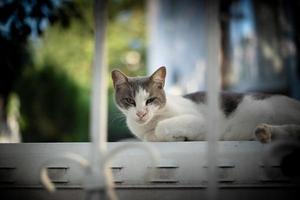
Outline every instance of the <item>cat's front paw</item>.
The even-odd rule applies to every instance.
[[[271,142],[271,137],[272,135],[271,131],[271,127],[266,124],[260,124],[255,128],[254,132],[255,136],[259,142],[260,141],[262,143],[267,143]]]
[[[171,126],[165,121],[158,123],[158,124],[155,130],[155,134],[160,141],[168,142],[183,141],[187,141],[188,139],[188,138],[184,136],[178,131],[178,127],[177,129],[172,128],[175,126]]]

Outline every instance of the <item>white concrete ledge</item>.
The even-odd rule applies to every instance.
[[[152,166],[149,156],[143,151],[138,149],[133,149],[127,150],[121,153],[112,161],[111,165],[118,191],[127,195],[130,190],[132,194],[142,194],[148,190],[161,191],[164,195],[168,193],[167,191],[181,194],[184,190],[189,191],[192,195],[195,190],[197,194],[206,189],[207,177],[206,172],[207,168],[206,155],[206,142],[175,142],[169,143],[163,142],[161,143],[148,143],[159,151],[161,155],[157,174],[149,180],[145,180],[145,175]],[[82,191],[82,187],[84,176],[84,172],[78,165],[73,162],[56,158],[67,152],[76,153],[88,159],[89,143],[23,143],[21,144],[0,144],[0,190],[5,192],[5,194],[13,194],[13,190],[26,191],[43,191],[39,179],[39,171],[42,165],[48,165],[50,176],[60,190],[68,192],[76,190],[77,192]],[[277,192],[278,188],[285,194],[284,190],[291,192],[297,185],[282,174],[279,164],[276,160],[270,164],[271,174],[266,169],[262,156],[265,146],[255,141],[240,142],[234,141],[223,141],[219,143],[219,164],[218,164],[220,188],[226,193],[241,191],[245,192],[250,191],[257,192],[263,190],[271,192]],[[124,142],[108,143],[108,149],[110,150],[120,145],[124,144]]]

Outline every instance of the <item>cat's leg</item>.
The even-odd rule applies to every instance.
[[[205,138],[206,128],[204,120],[205,119],[200,116],[190,115],[182,115],[178,116],[163,120],[158,123],[155,130],[155,134],[160,141],[179,141],[200,140],[204,140]]]
[[[153,133],[148,133],[150,134],[145,134],[143,138],[143,141],[152,142],[160,142],[161,140]]]
[[[257,126],[254,131],[255,136],[260,142],[264,143],[268,143],[274,140],[287,139],[295,139],[299,141],[300,141],[300,125],[289,124],[287,125],[273,125],[265,124],[261,124]]]

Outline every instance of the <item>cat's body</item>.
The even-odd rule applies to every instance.
[[[297,102],[287,97],[278,95],[274,96],[266,96],[258,99],[256,94],[242,95],[234,93],[221,94],[223,99],[228,98],[229,104],[222,105],[228,108],[220,107],[218,115],[220,120],[219,123],[219,140],[253,140],[254,136],[253,132],[256,126],[262,123],[279,125],[290,124],[300,124],[300,104]],[[127,124],[130,130],[140,139],[148,141],[167,141],[190,140],[204,140],[207,132],[206,122],[207,106],[204,101],[200,100],[200,102],[185,97],[177,96],[167,96],[167,102],[164,108],[146,124],[140,124],[131,118],[127,117]],[[188,97],[199,96],[203,96],[206,94],[199,92]],[[231,97],[235,97],[239,96],[240,100],[230,100]],[[158,132],[164,133],[159,137],[157,138]],[[231,111],[230,112],[226,112],[225,108]],[[229,108],[231,106],[236,108]]]
[[[166,96],[163,89],[165,74],[165,68],[160,68],[151,77],[130,78],[118,71],[113,71],[113,78],[116,91],[116,103],[118,107],[126,116],[127,125],[133,134],[144,141],[182,141],[186,140],[190,141],[201,140],[205,140],[207,132],[207,126],[206,117],[208,112],[207,107],[205,93],[199,92],[182,96]],[[300,102],[287,97],[279,95],[275,95],[249,94],[247,95],[235,93],[222,93],[220,102],[221,106],[218,113],[219,119],[219,140],[253,140],[255,137],[254,131],[256,127],[263,123],[279,126],[289,124],[300,125]],[[297,130],[300,126],[296,126]]]

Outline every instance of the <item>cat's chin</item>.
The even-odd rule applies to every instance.
[[[148,123],[149,121],[149,119],[144,119],[146,120],[142,119],[136,119],[135,122],[140,125],[144,125]]]

